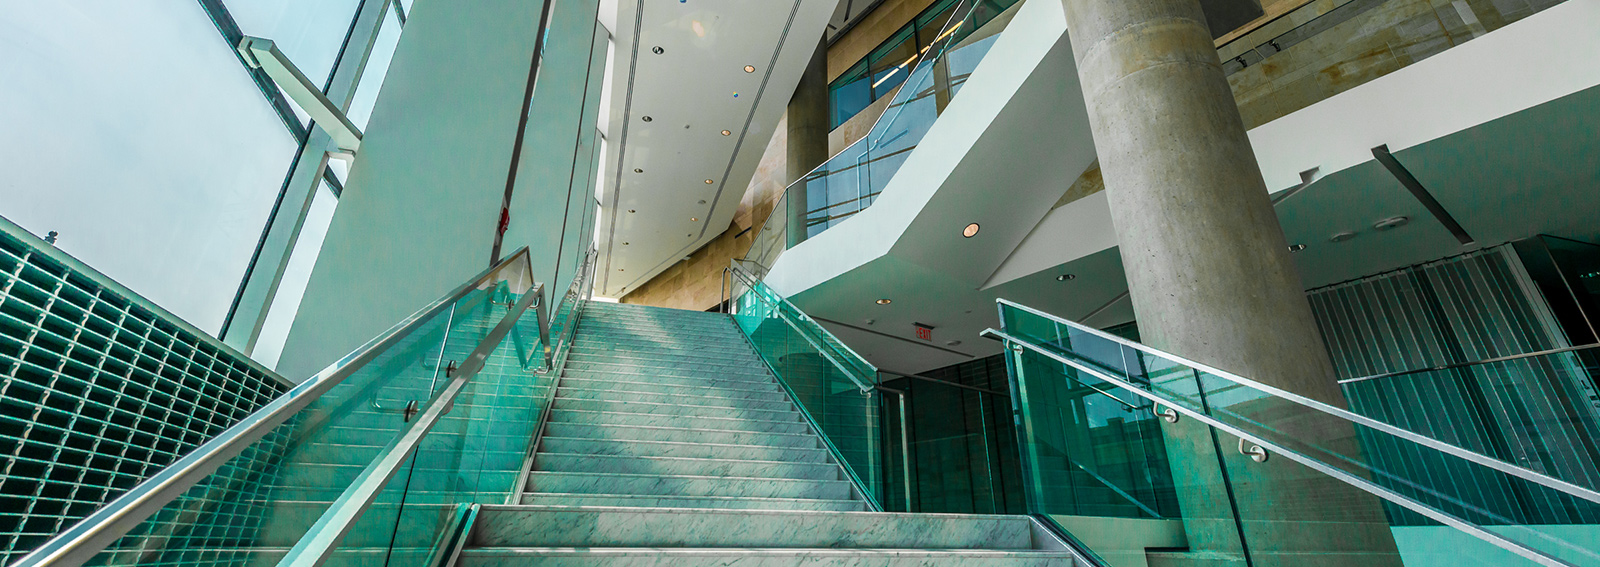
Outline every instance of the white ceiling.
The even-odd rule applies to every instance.
[[[660,1],[618,0],[613,14],[603,14],[614,39],[605,169],[601,198],[597,294],[615,297],[630,291],[726,231],[778,122],[838,0],[788,0],[756,2],[729,0]]]

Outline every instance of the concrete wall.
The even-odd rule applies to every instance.
[[[415,4],[372,113],[365,136],[288,337],[278,369],[284,375],[300,381],[318,371],[490,265],[490,257],[525,98],[542,3],[513,0],[486,0],[465,11],[448,2],[425,0]],[[507,234],[506,253],[528,243],[538,249],[554,244],[551,240]],[[526,194],[549,191],[557,202],[565,201],[568,184],[525,190]],[[512,218],[559,218],[554,211],[531,212],[513,208]],[[570,12],[598,0],[560,0]],[[554,50],[544,60],[552,68],[563,67]],[[584,35],[571,42],[587,51],[592,38]],[[569,156],[590,153],[565,140]],[[593,29],[593,6],[587,24],[575,28],[579,33]],[[580,71],[591,62],[586,56],[575,64]]]

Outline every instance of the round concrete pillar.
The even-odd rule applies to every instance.
[[[1198,0],[1062,0],[1141,337],[1154,347],[1342,407],[1346,405],[1311,312]],[[1186,420],[1166,429],[1192,549],[1233,554],[1257,567],[1284,565],[1400,565],[1379,501],[1282,458],[1256,463],[1232,449],[1238,440]],[[1307,441],[1359,452],[1349,425],[1264,399],[1259,420],[1286,426]]]

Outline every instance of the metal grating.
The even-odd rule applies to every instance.
[[[0,551],[0,565],[11,562],[287,390],[287,381],[7,222],[0,222]]]

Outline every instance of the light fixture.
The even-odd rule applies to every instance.
[[[711,179],[706,179],[705,182],[707,185],[712,184],[715,182]]]
[[[693,217],[692,216],[690,220],[693,222],[697,222],[699,218]]]
[[[635,168],[634,171],[637,174],[641,174],[645,171],[641,168]]]
[[[629,209],[628,212],[631,213],[636,213],[636,210],[632,209]]]
[[[945,344],[948,346],[957,346],[959,345],[963,342],[959,340],[951,340],[953,341],[949,341]]]
[[[653,118],[647,115],[642,117],[642,121],[647,122],[652,122]]]
[[[1387,230],[1405,225],[1409,222],[1409,217],[1405,216],[1397,216],[1380,220],[1373,224],[1373,228],[1380,231]]]
[[[1058,281],[1068,281],[1073,280],[1077,277],[1073,274],[1064,274],[1058,275],[1055,279]]]
[[[876,303],[880,305],[887,305],[891,303],[891,300],[887,298],[877,299]]]
[[[659,55],[664,53],[664,48],[660,46],[655,46],[651,49],[653,53]]]
[[[752,65],[746,65],[743,70],[747,73],[752,73],[757,69]]]
[[[1350,231],[1345,231],[1334,234],[1330,238],[1330,242],[1338,243],[1350,240],[1356,237],[1357,233]]]
[[[1292,253],[1298,252],[1304,250],[1307,246],[1303,244],[1295,244],[1290,246],[1289,247],[1289,251]]]
[[[962,234],[965,238],[970,238],[978,234],[980,227],[978,223],[971,223],[963,229]]]
[[[698,204],[702,204],[702,205],[707,203],[707,201],[703,199],[702,199],[698,201]]]
[[[622,244],[625,246],[629,245],[629,242],[623,242]]]
[[[729,136],[731,135],[731,131],[726,129],[721,131],[722,136]]]

